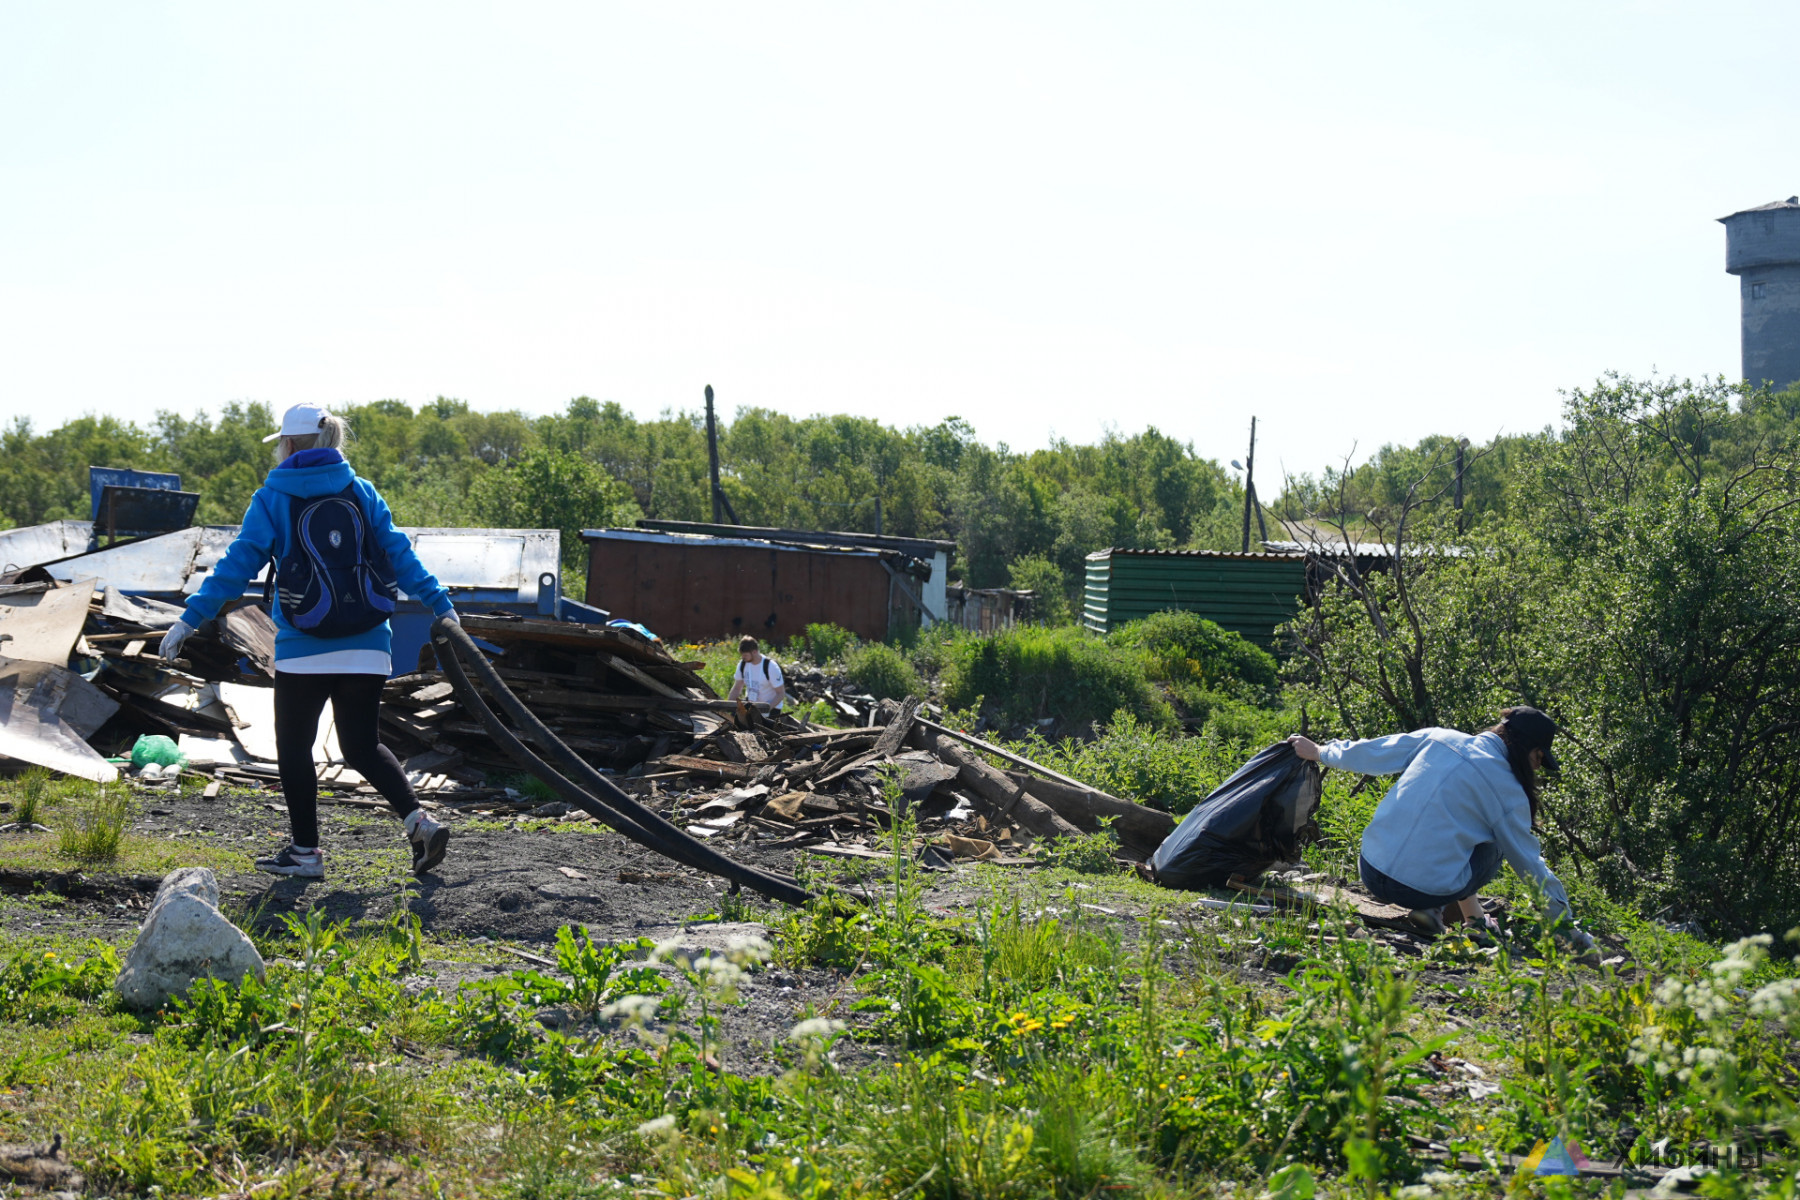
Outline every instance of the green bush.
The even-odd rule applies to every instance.
[[[808,653],[815,663],[823,666],[833,662],[843,661],[860,640],[854,633],[837,625],[828,623],[813,623],[806,626],[804,636]]]
[[[920,693],[920,680],[914,668],[898,650],[880,643],[859,645],[849,655],[846,665],[847,674],[853,683],[879,699],[899,699]]]
[[[984,696],[1002,725],[1017,725],[1052,716],[1074,725],[1104,719],[1121,709],[1156,727],[1171,728],[1176,715],[1148,679],[1141,656],[1072,626],[1054,628],[1027,626],[1004,630],[989,637],[968,637],[949,644],[942,688],[944,701],[952,707],[964,707]]]
[[[1009,586],[1015,589],[1034,592],[1032,607],[1034,622],[1045,625],[1059,625],[1068,623],[1073,616],[1067,593],[1067,581],[1060,567],[1046,558],[1036,554],[1015,560],[1009,567]]]
[[[1093,740],[1059,739],[1053,741],[1034,734],[1018,746],[1022,754],[1109,793],[1179,814],[1185,813],[1239,768],[1256,748],[1225,741],[1209,733],[1198,737],[1176,737],[1160,731],[1121,709]]]
[[[1277,664],[1273,656],[1242,637],[1191,611],[1165,611],[1121,626],[1108,636],[1109,643],[1144,654],[1151,677],[1167,686],[1172,696],[1191,713],[1205,717],[1212,707],[1227,699],[1270,705],[1278,694]]]

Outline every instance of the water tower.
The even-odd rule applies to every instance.
[[[1755,385],[1771,381],[1779,390],[1800,381],[1800,196],[1744,210],[1720,219],[1727,229],[1727,271],[1740,279],[1742,369],[1744,378]]]

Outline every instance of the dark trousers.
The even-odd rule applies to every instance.
[[[377,734],[380,700],[385,677],[373,674],[299,674],[276,671],[274,706],[279,771],[295,846],[318,847],[317,777],[312,755],[320,718],[327,700],[332,704],[337,738],[348,766],[359,773],[385,797],[395,812],[403,819],[418,808],[415,795],[395,755],[379,742]]]
[[[1436,909],[1474,895],[1497,875],[1503,856],[1496,842],[1484,842],[1473,847],[1470,858],[1471,881],[1460,894],[1447,896],[1426,894],[1397,881],[1371,866],[1366,859],[1360,859],[1360,875],[1365,886],[1379,902],[1415,909]]]

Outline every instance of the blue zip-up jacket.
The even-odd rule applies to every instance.
[[[454,608],[447,592],[418,559],[407,536],[395,527],[390,509],[371,483],[356,476],[340,451],[317,449],[298,452],[270,471],[263,486],[253,495],[238,535],[186,606],[182,620],[194,628],[215,617],[224,604],[241,596],[250,582],[274,554],[285,553],[292,501],[336,494],[353,482],[378,543],[384,550],[401,588],[441,617]],[[391,628],[387,622],[355,636],[328,639],[311,636],[291,626],[282,614],[278,595],[269,608],[277,629],[275,652],[277,662],[345,649],[369,649],[391,654]]]
[[[1511,769],[1503,741],[1492,731],[1474,735],[1443,728],[1426,729],[1363,741],[1336,740],[1320,747],[1320,764],[1368,775],[1400,774],[1382,800],[1362,836],[1361,855],[1369,864],[1394,880],[1429,895],[1457,895],[1471,880],[1470,854],[1477,844],[1495,842],[1514,871],[1543,888],[1551,919],[1569,911],[1566,890],[1543,860],[1540,843],[1531,830],[1529,799]]]

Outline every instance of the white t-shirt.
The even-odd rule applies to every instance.
[[[764,655],[759,663],[746,663],[740,660],[735,675],[736,680],[746,685],[746,697],[749,702],[773,705],[777,702],[776,690],[784,686],[784,677],[778,664],[771,657]]]
[[[277,672],[293,674],[377,674],[386,677],[392,674],[391,656],[383,651],[371,649],[343,649],[276,661]]]

